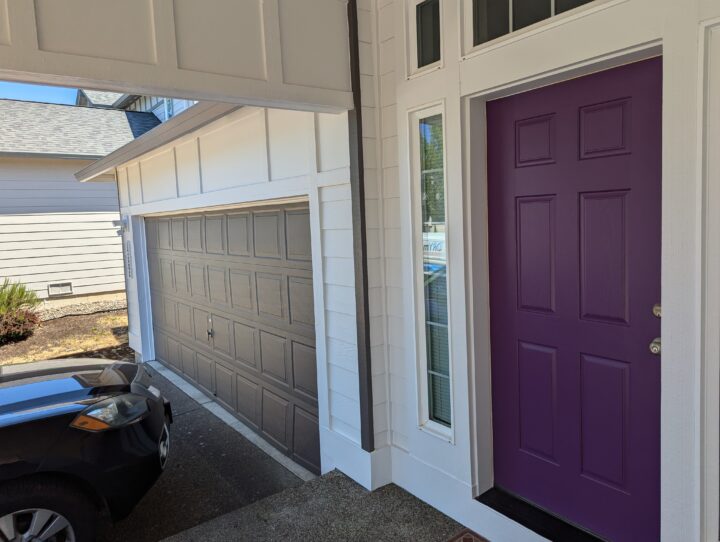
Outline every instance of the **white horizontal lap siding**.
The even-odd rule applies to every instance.
[[[357,362],[357,336],[354,263],[352,251],[353,246],[351,190],[349,184],[322,187],[320,193],[322,239],[323,243],[323,270],[326,300],[326,331],[328,343],[328,378],[332,429],[356,442],[360,442],[359,380]],[[348,351],[354,353],[352,357],[347,356]]]
[[[116,186],[111,182],[84,184],[75,181],[74,172],[86,166],[89,161],[36,158],[1,158],[0,163],[0,278],[8,277],[26,284],[42,298],[47,298],[48,284],[63,282],[73,282],[73,294],[83,295],[124,290],[122,246],[115,221],[119,220]]]
[[[407,449],[406,394],[396,392],[406,388],[408,373],[404,366],[403,308],[399,204],[395,82],[396,74],[395,3],[387,0],[359,3],[358,19],[364,164],[371,352],[372,358],[373,401],[375,444],[378,449],[392,445]]]
[[[360,418],[351,197],[349,181],[349,155],[347,115],[317,114],[303,112],[245,107],[193,132],[119,167],[117,171],[122,215],[143,216],[158,213],[173,213],[296,197],[308,198],[310,202],[312,234],[319,237],[314,244],[314,265],[316,297],[325,306],[316,308],[320,420],[323,430],[335,433],[358,448],[360,443]],[[135,281],[139,275],[135,268],[134,277],[129,281],[130,329],[131,337],[152,331],[140,325],[140,312],[148,310],[143,286]],[[147,257],[135,247],[135,263]]]

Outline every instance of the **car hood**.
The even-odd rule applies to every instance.
[[[0,426],[9,422],[16,423],[19,418],[26,419],[70,412],[79,410],[94,402],[113,395],[130,391],[130,386],[138,371],[138,366],[132,363],[82,358],[51,360],[0,367]]]

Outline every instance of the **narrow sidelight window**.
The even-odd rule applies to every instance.
[[[508,33],[510,28],[509,23],[509,0],[473,0],[473,34],[474,38],[473,45],[478,45],[497,38]]]
[[[419,68],[432,64],[440,60],[441,56],[440,33],[440,0],[426,0],[416,5],[417,59],[417,64]]]
[[[450,364],[448,326],[447,254],[446,245],[447,237],[446,216],[443,132],[443,120],[440,114],[420,119],[419,126],[420,150],[420,190],[423,254],[423,271],[428,407],[428,416],[430,420],[449,427],[451,423]]]

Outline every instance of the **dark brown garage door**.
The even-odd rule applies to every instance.
[[[146,219],[146,226],[156,359],[183,373],[217,398],[225,406],[279,449],[310,470],[320,472],[313,295],[309,215],[307,207],[294,205]]]

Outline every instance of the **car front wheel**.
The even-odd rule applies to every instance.
[[[98,510],[84,494],[71,485],[67,485],[57,481],[39,481],[27,480],[0,486],[0,542],[92,542],[95,538]]]

